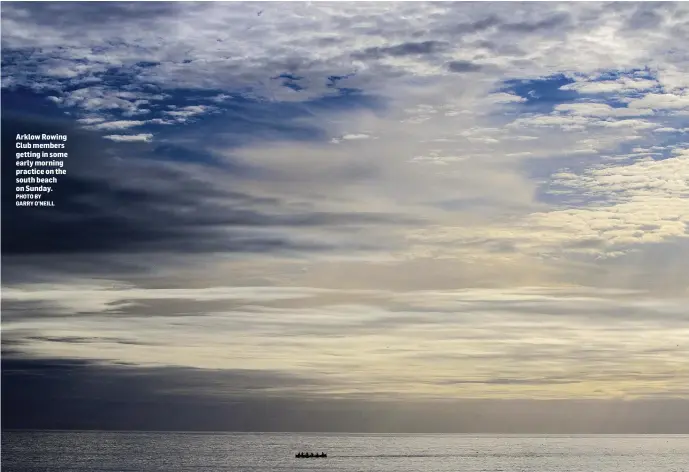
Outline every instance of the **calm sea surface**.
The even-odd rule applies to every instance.
[[[433,471],[570,472],[689,472],[689,435],[589,436],[426,435],[240,434],[58,432],[3,432],[2,437],[2,472],[55,471],[154,471],[166,472],[189,471],[397,471],[429,472]],[[313,452],[324,451],[330,456],[326,459],[295,459],[294,454],[300,450]]]

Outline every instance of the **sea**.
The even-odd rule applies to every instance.
[[[431,472],[436,471],[479,472],[689,472],[689,435],[524,435],[410,434],[405,435],[252,433],[115,432],[2,432],[2,472],[100,471],[193,472],[208,471],[261,471]],[[299,452],[327,452],[328,458],[297,459],[293,456]]]

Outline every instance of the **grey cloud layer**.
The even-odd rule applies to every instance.
[[[225,373],[174,369],[133,369],[126,366],[106,366],[65,359],[19,361],[3,356],[3,423],[9,427],[73,429],[147,430],[151,424],[162,430],[194,430],[277,431],[443,432],[630,433],[682,433],[687,422],[689,411],[684,400],[592,401],[497,401],[474,400],[430,402],[388,401],[384,403],[362,400],[322,399],[284,396],[277,398],[270,394],[270,386],[309,382],[306,378],[290,378],[265,372],[238,371]],[[239,384],[244,387],[242,395],[230,395]],[[94,399],[86,405],[82,399],[85,393]],[[221,386],[229,392],[221,397],[216,393]],[[254,393],[246,397],[247,387]],[[23,408],[8,408],[11,403]]]

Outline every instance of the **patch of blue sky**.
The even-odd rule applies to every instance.
[[[286,102],[260,99],[220,90],[207,91],[202,94],[184,90],[166,91],[168,97],[159,103],[169,111],[192,105],[213,106],[217,113],[199,115],[195,120],[185,123],[185,127],[192,129],[202,126],[222,126],[225,134],[255,135],[261,139],[272,138],[278,140],[324,140],[329,139],[320,126],[321,120],[300,120],[304,118],[316,118],[315,114],[322,113],[326,114],[355,109],[376,109],[381,107],[381,100],[365,94],[329,95],[317,97],[304,101],[290,101]],[[224,94],[228,98],[218,103],[212,102],[213,98]]]
[[[677,135],[673,133],[654,133],[655,138],[651,141],[631,143],[622,143],[615,154],[611,154],[611,158],[617,156],[620,160],[624,160],[625,165],[629,165],[640,160],[651,158],[655,160],[663,160],[674,156],[673,149],[686,142],[686,140],[678,139]]]
[[[3,88],[1,94],[3,113],[4,116],[15,114],[20,114],[26,117],[34,116],[38,118],[46,118],[63,119],[67,118],[63,109],[58,108],[55,103],[50,101],[47,97],[53,95],[50,93],[38,93],[26,87],[20,86],[11,88]]]
[[[353,73],[341,75],[331,75],[327,77],[327,87],[332,88],[339,88],[337,84],[338,84],[339,81],[352,77],[356,75],[357,74],[353,72]]]
[[[559,173],[565,172],[580,175],[591,169],[601,165],[602,157],[598,151],[592,150],[588,153],[579,153],[574,155],[554,156],[548,159],[537,158],[529,159],[524,159],[520,167],[520,172],[531,180],[538,182],[534,196],[535,201],[562,208],[585,206],[591,204],[604,204],[608,199],[600,195],[591,195],[582,190],[578,190],[559,184],[554,176]],[[611,160],[608,165],[616,165]],[[631,162],[627,161],[626,166]]]
[[[525,100],[514,105],[529,112],[549,113],[554,107],[562,103],[573,102],[579,98],[579,94],[575,91],[562,89],[563,86],[574,83],[574,79],[562,74],[555,75],[536,79],[509,79],[503,82],[497,91],[517,95]]]
[[[589,153],[557,157],[549,159],[525,159],[521,167],[521,171],[532,180],[539,182],[534,197],[536,201],[562,208],[581,207],[592,205],[599,206],[611,201],[609,196],[591,194],[582,189],[576,189],[559,183],[553,175],[564,172],[582,176],[588,170],[602,166],[609,167],[625,167],[641,161],[651,159],[659,161],[675,157],[673,151],[681,142],[675,139],[670,138],[663,140],[656,140],[644,143],[622,143],[616,149],[606,152],[600,152],[593,150]]]
[[[586,170],[601,164],[601,156],[597,151],[592,150],[588,153],[581,153],[570,155],[553,156],[547,159],[537,158],[527,158],[523,160],[520,166],[520,171],[531,180],[542,182],[549,182],[553,174],[565,171],[577,174],[582,173]]]
[[[260,169],[232,161],[232,151],[243,146],[287,141],[318,142],[330,141],[331,137],[322,126],[324,117],[332,117],[335,112],[357,108],[376,109],[380,104],[380,100],[364,94],[346,95],[327,95],[303,102],[281,102],[250,98],[243,94],[232,94],[218,90],[208,91],[166,90],[167,96],[161,103],[169,110],[178,110],[190,105],[201,103],[216,107],[216,112],[197,115],[185,122],[166,125],[149,123],[136,128],[136,132],[153,133],[154,158],[222,166],[235,174],[250,177],[269,177]],[[222,157],[198,147],[198,143],[203,143],[204,148],[223,149]],[[220,95],[228,97],[219,104],[209,100]],[[187,143],[194,143],[193,148]]]
[[[587,78],[560,74],[534,79],[509,79],[504,81],[497,91],[516,95],[524,99],[524,101],[512,104],[517,113],[551,113],[556,106],[564,103],[587,102],[605,103],[613,108],[622,108],[627,107],[629,99],[640,98],[650,92],[662,92],[662,87],[658,84],[641,89],[627,88],[618,92],[610,92],[604,93],[571,87],[582,80],[590,83],[614,81],[627,78],[628,79],[655,81],[656,77],[655,72],[647,67],[638,69],[620,70],[608,70],[599,72],[594,78]]]
[[[6,75],[6,70],[12,67],[21,65],[22,69],[31,68],[31,63],[29,60],[34,50],[26,49],[17,49],[3,48],[2,55],[0,62],[3,70],[3,75]]]
[[[289,73],[283,73],[270,79],[275,80],[279,80],[282,86],[286,87],[298,92],[305,89],[306,85],[303,83],[298,82],[305,78]]]
[[[342,87],[337,89],[338,94],[328,94],[318,98],[304,103],[309,109],[335,112],[340,111],[368,110],[374,112],[386,109],[386,103],[381,97],[365,93],[362,89],[355,88]]]
[[[16,103],[14,108],[27,103],[31,104],[38,109],[37,114],[65,118],[67,112],[73,120],[84,116],[103,119],[102,123],[122,121],[144,121],[141,125],[116,130],[92,128],[91,132],[105,136],[114,134],[125,135],[152,134],[154,139],[146,145],[150,152],[146,153],[147,158],[180,162],[192,162],[206,165],[219,166],[245,176],[257,176],[262,171],[232,161],[231,154],[233,149],[257,143],[288,141],[304,141],[325,142],[330,140],[327,130],[322,128],[323,120],[319,117],[331,117],[339,111],[361,108],[374,109],[381,107],[380,99],[362,93],[352,94],[330,94],[302,102],[281,102],[252,97],[242,92],[230,92],[221,90],[178,89],[172,90],[140,85],[137,91],[145,90],[163,97],[141,106],[149,110],[148,113],[131,116],[126,109],[102,109],[86,111],[75,107],[60,106],[49,100],[46,94],[30,90],[13,91],[3,90],[3,101],[8,97],[8,102]],[[188,107],[202,107],[204,111],[189,116],[172,115],[168,112],[183,111]],[[227,152],[221,157],[206,149],[221,148]],[[111,143],[116,146],[131,146],[133,142]]]
[[[212,113],[207,113],[191,117],[188,121],[167,125],[148,124],[140,128],[153,132],[158,139],[168,139],[182,141],[192,138],[202,139],[205,145],[221,146],[225,148],[233,148],[258,142],[281,141],[326,141],[328,136],[317,124],[294,120],[307,115],[306,110],[300,110],[291,103],[269,102],[254,102],[239,98]]]
[[[101,129],[102,134],[129,134],[150,133],[162,138],[205,132],[206,136],[216,136],[225,145],[236,146],[256,140],[324,141],[329,139],[325,130],[321,129],[322,119],[302,120],[355,109],[379,109],[382,105],[381,100],[357,90],[332,93],[302,101],[281,102],[254,96],[245,90],[163,89],[157,86],[140,82],[132,82],[132,72],[112,69],[101,74],[101,81],[94,87],[110,96],[126,97],[120,104],[141,102],[135,111],[130,108],[105,105],[85,108],[75,101],[69,107],[69,94],[84,87],[77,85],[70,86],[71,79],[61,80],[60,90],[30,90],[24,87],[3,88],[3,102],[11,109],[34,108],[42,115],[63,116],[68,113],[75,119],[85,117],[111,122],[116,121],[144,121],[141,125],[119,130]],[[50,100],[51,95],[64,102],[59,104]],[[138,64],[142,67],[153,67],[155,63]],[[299,78],[290,74],[288,80]]]

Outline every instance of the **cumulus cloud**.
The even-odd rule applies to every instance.
[[[649,93],[640,98],[632,100],[628,103],[629,108],[640,109],[648,108],[658,110],[672,110],[685,109],[689,108],[689,93],[667,94],[663,94]]]
[[[120,142],[147,142],[151,140],[153,136],[151,133],[141,133],[143,134],[131,135],[107,135],[103,137],[113,141]],[[127,126],[117,126],[101,128],[102,129],[119,129],[137,125],[129,125]]]
[[[173,118],[178,121],[183,122],[192,117],[203,114],[213,109],[212,107],[200,105],[192,105],[180,108],[174,107],[176,109],[165,111],[164,114]]]
[[[90,125],[91,129],[100,130],[104,130],[108,131],[115,130],[127,129],[129,128],[143,125],[145,123],[144,121],[124,120],[119,121],[105,122],[100,122],[96,124]],[[89,118],[85,120],[90,121]]]
[[[684,177],[689,171],[686,150],[679,150],[674,156],[661,160],[646,158],[630,164],[602,166],[581,173],[561,172],[553,175],[551,185],[562,199],[581,197],[596,202],[584,207],[573,205],[568,208],[532,213],[520,221],[514,221],[510,226],[487,228],[438,228],[415,234],[414,239],[424,244],[452,243],[460,254],[465,246],[473,241],[487,242],[492,240],[509,242],[517,253],[532,253],[536,255],[555,255],[565,252],[588,254],[596,257],[623,256],[626,250],[639,250],[646,243],[660,243],[689,238],[689,207],[686,203],[689,188]],[[585,154],[596,154],[595,149],[589,149]],[[683,281],[678,288],[684,289]]]
[[[86,125],[90,125],[98,123],[102,123],[105,119],[101,117],[84,117],[86,118],[81,118],[76,121],[79,123],[81,123]]]
[[[334,138],[330,141],[333,143],[338,144],[336,143],[341,143],[343,141],[351,141],[364,140],[371,139],[371,136],[367,134],[359,133],[361,134],[346,134],[340,137]]]
[[[581,94],[595,94],[618,93],[624,94],[632,92],[645,91],[653,89],[659,86],[658,81],[641,78],[624,76],[614,80],[606,80],[599,77],[587,78],[583,80],[579,80],[573,83],[562,86],[561,90],[570,90],[575,91]]]

